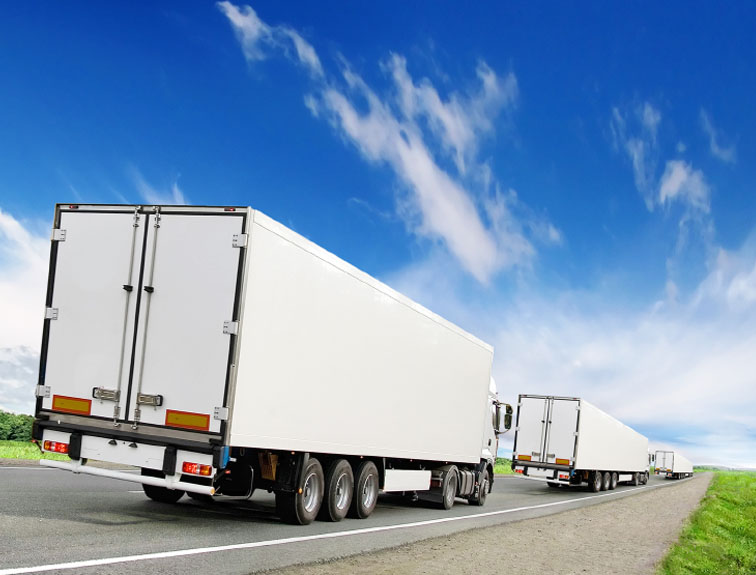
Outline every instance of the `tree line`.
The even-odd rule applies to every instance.
[[[15,414],[0,410],[0,440],[30,441],[32,437],[32,424],[34,419],[31,415]]]

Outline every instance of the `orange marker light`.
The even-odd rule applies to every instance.
[[[43,450],[47,451],[64,454],[68,454],[69,445],[65,443],[45,440],[43,444]]]

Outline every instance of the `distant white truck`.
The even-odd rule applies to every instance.
[[[547,482],[550,487],[574,486],[586,483],[593,492],[614,489],[620,481],[637,485],[648,482],[649,470],[648,439],[581,398],[531,395],[520,395],[518,399],[512,462],[512,469],[526,478]]]
[[[693,467],[692,463],[678,452],[672,451],[665,451],[657,450],[655,454],[655,474],[665,474],[666,479],[679,479],[692,476],[693,472]]]
[[[380,492],[418,492],[448,509],[458,496],[481,506],[492,486],[498,433],[508,428],[512,408],[499,403],[491,380],[492,347],[256,210],[242,207],[135,206],[59,204],[55,210],[34,433],[43,451],[68,454],[72,462],[40,461],[44,466],[141,483],[147,496],[159,502],[176,502],[185,493],[200,499],[218,495],[249,496],[255,488],[275,492],[278,513],[285,521],[304,525],[317,517],[336,522],[348,514],[359,519],[371,515]],[[86,465],[89,459],[141,467],[141,475]]]

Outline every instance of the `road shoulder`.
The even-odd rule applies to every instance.
[[[644,493],[545,517],[520,521],[426,540],[399,547],[317,564],[303,565],[266,572],[270,575],[422,574],[434,572],[443,564],[445,572],[468,573],[513,570],[520,574],[542,574],[546,572],[557,572],[565,574],[653,574],[656,565],[676,541],[687,518],[696,509],[712,478],[712,473],[695,474],[692,479]]]

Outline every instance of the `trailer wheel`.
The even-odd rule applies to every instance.
[[[376,505],[379,491],[379,477],[376,465],[371,461],[364,461],[357,469],[356,478],[354,484],[354,491],[351,505],[348,512],[348,516],[353,518],[362,519],[366,518],[371,515]]]
[[[637,473],[633,473],[631,483],[634,486],[638,486],[641,482],[641,480],[639,476],[641,474]]]
[[[600,471],[592,471],[589,475],[589,483],[591,491],[595,493],[600,491],[603,483],[603,477]]]
[[[618,482],[618,476],[617,472],[612,472],[611,475],[611,480],[609,488],[610,490],[614,490],[617,486]]]
[[[607,471],[603,473],[603,477],[601,489],[602,491],[606,491],[609,490],[611,482],[611,473]]]
[[[458,480],[457,467],[453,465],[450,465],[447,472],[444,477],[442,488],[442,499],[440,505],[442,509],[448,510],[452,508],[457,494]]]
[[[186,493],[182,490],[174,490],[159,486],[155,486],[144,484],[142,485],[145,495],[152,500],[162,503],[175,503]],[[161,478],[166,477],[161,472],[146,468],[142,468],[141,473],[142,476],[157,477]]]
[[[648,483],[649,479],[649,474],[650,473],[646,472],[642,474],[642,484],[645,485]]]
[[[351,466],[345,459],[336,460],[330,465],[325,478],[325,488],[323,501],[317,518],[324,521],[339,522],[346,516],[352,502],[354,487],[354,479]]]
[[[277,511],[282,520],[288,523],[302,525],[311,523],[318,514],[323,500],[324,488],[324,478],[322,466],[317,459],[310,457],[305,465],[297,492],[276,492],[276,503]]]
[[[468,497],[468,502],[472,505],[483,506],[486,500],[490,485],[490,477],[488,469],[485,469],[482,475],[482,479],[479,488],[479,493],[478,497],[472,496]]]

